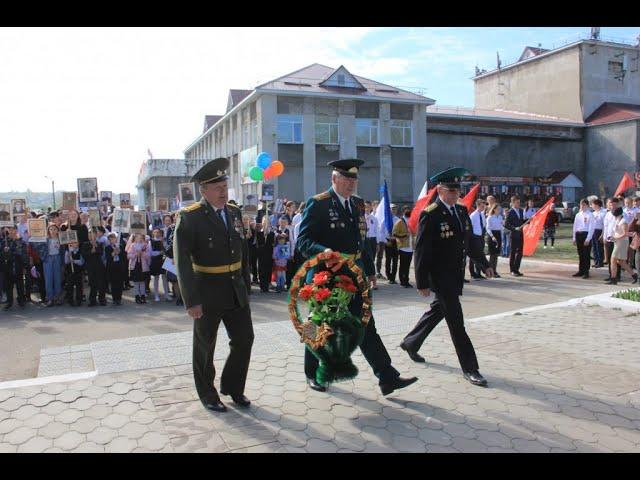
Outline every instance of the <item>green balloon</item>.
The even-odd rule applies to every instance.
[[[249,176],[252,180],[256,181],[260,181],[264,179],[264,174],[263,170],[259,167],[257,166],[253,166],[249,171]]]

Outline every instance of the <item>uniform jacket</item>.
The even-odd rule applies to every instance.
[[[365,217],[364,202],[360,197],[351,196],[350,200],[351,216],[347,213],[332,188],[313,197],[307,203],[303,215],[296,244],[298,251],[306,258],[310,258],[328,248],[341,253],[348,254],[361,253],[361,258],[356,261],[367,277],[375,274],[375,268],[373,260],[373,255],[366,240],[367,226]]]
[[[439,197],[421,213],[414,255],[414,260],[416,283],[418,289],[429,288],[436,292],[445,293],[452,292],[458,295],[462,294],[464,271],[464,259],[466,254],[485,270],[489,265],[485,257],[469,250],[468,248],[471,231],[471,223],[466,208],[458,203],[455,207],[460,223],[453,216]]]
[[[232,204],[226,204],[226,214],[228,229],[215,212],[214,208],[203,197],[202,200],[180,211],[173,238],[174,259],[176,266],[180,288],[186,308],[204,304],[217,311],[247,306],[248,300],[247,286],[244,280],[248,270],[247,256],[243,255],[245,239],[241,210]],[[230,265],[241,261],[241,270],[223,273],[204,273],[194,271],[192,264],[207,267]],[[239,304],[235,304],[234,295]]]
[[[504,228],[511,231],[512,235],[522,235],[522,230],[518,231],[514,228],[521,227],[525,222],[523,209],[519,208],[519,216],[512,207],[508,213],[505,220]]]

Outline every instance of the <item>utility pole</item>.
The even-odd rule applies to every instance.
[[[52,186],[52,198],[53,208],[54,212],[56,210],[55,193],[54,180],[50,178],[47,176],[44,177],[50,180],[51,180]]]

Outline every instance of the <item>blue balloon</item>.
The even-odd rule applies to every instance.
[[[261,168],[262,170],[266,170],[271,164],[272,162],[272,158],[270,154],[266,152],[261,152],[257,157],[257,166]]]

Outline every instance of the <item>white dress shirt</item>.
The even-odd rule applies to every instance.
[[[629,208],[625,207],[623,209],[623,216],[627,223],[630,224],[638,210],[637,208],[633,207]]]
[[[486,221],[485,217],[484,212],[481,212],[476,209],[475,211],[471,213],[470,218],[472,224],[473,234],[478,236],[482,236],[482,228],[484,225],[486,230]]]
[[[524,210],[524,219],[527,220],[534,216],[534,215],[536,212],[536,208],[531,207]]]
[[[603,237],[606,242],[609,238],[614,236],[614,232],[615,224],[616,220],[611,211],[609,211],[604,215],[603,225],[604,223]]]
[[[576,241],[576,232],[588,232],[587,236],[586,241],[591,241],[594,231],[594,221],[592,212],[587,210],[578,212],[575,217],[573,227],[573,241]]]
[[[366,214],[367,232],[367,238],[374,238],[378,239],[379,235],[378,221],[376,217],[372,214]]]
[[[605,210],[601,208],[600,210],[594,210],[592,213],[594,221],[594,230],[604,230],[604,219],[606,214]]]
[[[487,220],[487,230],[492,231],[502,231],[503,229],[504,219],[502,214],[495,214],[489,216]]]

